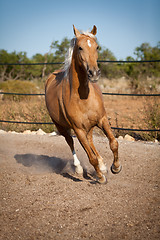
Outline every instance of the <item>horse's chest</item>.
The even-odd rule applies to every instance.
[[[70,105],[69,112],[70,118],[73,123],[80,127],[86,128],[86,129],[96,125],[101,117],[102,113],[101,107],[98,103],[93,100],[94,101],[78,100],[80,101],[76,101]]]

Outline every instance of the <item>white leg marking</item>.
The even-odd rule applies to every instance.
[[[73,154],[74,162],[75,170],[77,174],[83,174],[83,169],[81,165],[80,166],[80,161],[79,161],[75,152],[74,150],[72,153]]]
[[[105,173],[107,172],[107,168],[103,161],[104,160],[100,157],[101,158],[98,158],[99,167],[102,172]]]

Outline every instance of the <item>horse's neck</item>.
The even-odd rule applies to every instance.
[[[86,72],[79,67],[79,65],[77,65],[75,60],[73,58],[72,61],[70,69],[69,74],[69,75],[71,86],[71,88],[72,92],[77,93],[81,99],[86,99],[88,98],[89,90],[89,83],[87,79],[87,75]]]

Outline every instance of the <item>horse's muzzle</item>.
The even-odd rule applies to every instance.
[[[100,69],[96,70],[91,71],[93,70],[88,70],[87,72],[89,81],[93,82],[93,83],[97,82],[99,78],[101,73]]]

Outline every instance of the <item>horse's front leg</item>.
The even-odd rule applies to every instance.
[[[75,167],[75,172],[79,175],[83,175],[83,169],[78,158],[77,157],[74,147],[74,144],[73,139],[70,133],[70,131],[68,131],[63,127],[56,123],[56,126],[60,134],[65,137],[65,139],[69,146],[71,150],[73,157],[74,162],[73,163]]]
[[[109,124],[108,120],[106,116],[104,116],[101,120],[99,126],[103,131],[108,138],[109,140],[110,147],[112,151],[114,156],[114,160],[112,165],[111,168],[112,173],[116,174],[120,172],[122,168],[122,167],[119,160],[118,155],[118,143],[113,134]]]
[[[107,171],[107,167],[104,163],[103,159],[98,152],[95,147],[93,143],[93,135],[92,137],[93,132],[93,128],[92,128],[87,135],[87,138],[90,146],[95,155],[97,156],[99,167],[103,174],[104,172],[104,175]]]
[[[105,177],[100,169],[98,159],[96,155],[92,149],[87,138],[87,134],[86,131],[82,130],[83,129],[74,128],[74,130],[76,134],[79,141],[86,152],[88,156],[90,163],[92,164],[96,171],[97,175],[98,178],[100,183],[104,183],[106,182],[106,178]]]

